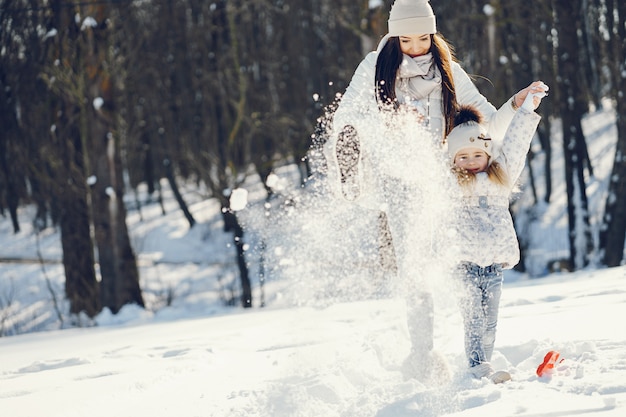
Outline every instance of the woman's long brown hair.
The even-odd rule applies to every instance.
[[[376,96],[380,107],[388,107],[397,108],[397,99],[395,91],[396,76],[403,57],[400,45],[399,37],[390,37],[378,55],[376,66],[375,80]],[[453,127],[453,122],[457,109],[457,102],[451,63],[455,60],[452,47],[441,34],[431,34],[431,46],[430,51],[442,77],[442,111],[445,122],[445,138]]]

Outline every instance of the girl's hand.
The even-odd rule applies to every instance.
[[[535,81],[525,88],[516,93],[514,97],[515,103],[515,107],[517,108],[521,107],[525,100],[528,94],[533,94],[533,102],[535,110],[539,105],[542,98],[546,96],[549,89],[549,87],[541,81]]]

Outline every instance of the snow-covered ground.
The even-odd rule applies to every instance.
[[[513,381],[500,385],[468,378],[463,372],[461,329],[436,338],[437,347],[448,359],[453,375],[448,384],[427,387],[414,380],[403,381],[399,366],[409,347],[401,302],[391,299],[341,303],[319,309],[307,307],[240,311],[189,318],[141,318],[143,313],[131,308],[123,313],[136,318],[122,325],[106,324],[97,327],[34,333],[0,339],[0,407],[11,417],[132,416],[309,416],[370,416],[387,417],[410,416],[623,416],[626,412],[626,326],[621,322],[626,315],[626,269],[620,268],[552,276],[538,280],[519,280],[505,284],[494,364],[512,371]],[[564,359],[551,377],[538,378],[534,371],[549,350],[558,350]],[[441,317],[448,329],[458,328],[458,316]]]
[[[223,234],[218,204],[191,192],[185,194],[198,223],[191,231],[172,198],[166,198],[165,216],[155,202],[129,211],[128,222],[141,270],[141,279],[147,310],[127,305],[116,317],[105,311],[96,318],[94,327],[75,327],[63,299],[63,274],[58,232],[49,229],[36,236],[30,224],[31,208],[21,209],[22,231],[13,236],[9,219],[0,218],[0,258],[35,260],[41,258],[49,262],[0,262],[0,335],[0,383],[0,408],[3,417],[166,416],[360,417],[503,416],[542,417],[626,415],[626,309],[626,267],[532,276],[506,270],[494,360],[495,368],[510,370],[514,380],[498,386],[465,375],[461,319],[453,300],[446,297],[446,286],[436,287],[436,348],[447,360],[452,377],[440,386],[426,386],[414,379],[404,380],[399,368],[410,347],[403,300],[380,290],[380,276],[369,276],[368,247],[348,248],[354,263],[329,263],[328,254],[341,249],[332,245],[319,251],[320,259],[308,259],[288,249],[288,239],[262,253],[259,234],[247,233],[254,289],[254,309],[226,307],[237,279],[231,235]],[[323,223],[328,213],[323,206],[302,217],[287,215],[273,217],[273,211],[298,211],[298,199],[274,207],[263,203],[260,185],[249,183],[250,214],[242,209],[241,218],[250,224],[266,215],[269,224],[302,229],[307,242],[324,245],[324,239],[354,240],[343,225]],[[605,178],[610,171],[611,145],[615,135],[609,112],[590,116],[585,123],[597,176],[591,190],[594,208],[603,203]],[[532,225],[534,238],[550,256],[562,250],[564,187],[556,182],[553,202]],[[549,350],[559,350],[563,359],[551,376],[537,377],[535,370]],[[267,280],[261,288],[256,269],[261,254],[280,265],[265,272]],[[287,169],[272,179],[277,188],[288,187],[294,172]],[[558,155],[553,169],[558,173]]]

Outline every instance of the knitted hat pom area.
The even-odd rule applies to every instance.
[[[464,105],[459,107],[457,114],[455,115],[454,124],[455,126],[446,138],[448,145],[448,153],[452,160],[461,149],[471,148],[483,151],[489,156],[492,157],[492,149],[493,145],[491,140],[487,135],[485,129],[482,127],[483,117],[479,110],[475,107],[470,105]]]
[[[455,127],[469,122],[473,122],[477,124],[482,124],[483,120],[483,117],[476,107],[469,105],[461,105],[458,110],[456,114],[454,119],[454,123]]]

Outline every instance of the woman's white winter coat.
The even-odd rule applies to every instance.
[[[324,147],[324,153],[328,166],[328,179],[334,194],[341,197],[338,165],[336,155],[337,135],[345,125],[355,126],[361,145],[361,153],[358,172],[361,193],[356,203],[368,208],[377,209],[381,207],[380,190],[376,180],[382,175],[396,177],[400,176],[410,181],[410,175],[420,175],[419,171],[407,172],[405,167],[413,162],[409,160],[415,155],[410,146],[418,146],[425,141],[435,141],[438,147],[443,142],[444,124],[442,113],[442,95],[440,86],[430,94],[428,99],[422,100],[421,107],[427,108],[430,123],[427,127],[421,126],[415,129],[415,134],[409,147],[403,148],[391,142],[391,138],[396,131],[405,127],[389,121],[389,115],[382,114],[378,106],[375,93],[375,73],[378,54],[388,39],[388,35],[380,41],[377,51],[369,53],[359,65],[333,116],[332,130]],[[483,114],[485,127],[494,140],[496,150],[515,112],[509,100],[498,110],[479,92],[467,74],[458,63],[452,63],[453,75],[457,99],[459,105],[473,105]],[[384,146],[393,147],[397,161],[390,160],[389,152],[383,152]],[[393,172],[395,168],[404,172]]]

